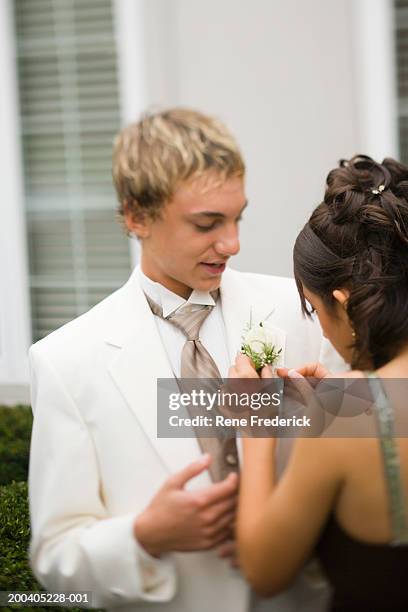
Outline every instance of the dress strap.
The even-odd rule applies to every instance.
[[[390,516],[393,538],[392,545],[408,544],[408,528],[406,502],[405,494],[401,478],[400,461],[398,451],[395,440],[394,423],[394,413],[389,401],[384,391],[383,386],[379,378],[372,372],[366,372],[368,382],[373,398],[378,430],[380,442],[386,482],[388,492]]]

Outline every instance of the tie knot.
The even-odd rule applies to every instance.
[[[180,329],[185,335],[189,341],[199,340],[199,331],[204,321],[214,307],[210,305],[203,305],[187,303],[173,313],[168,316],[167,320]]]

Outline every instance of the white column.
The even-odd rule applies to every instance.
[[[121,116],[123,125],[137,120],[146,108],[147,104],[146,77],[145,73],[146,61],[146,55],[144,34],[145,28],[145,0],[113,0],[118,59],[119,87],[121,103]],[[137,264],[140,258],[140,247],[137,239],[133,238],[129,240],[133,265]]]
[[[385,156],[399,157],[398,138],[397,92],[396,75],[394,9],[392,0],[351,0],[353,31],[353,54],[355,70],[355,86],[356,96],[358,141],[361,149],[355,153],[368,154],[380,162]]]
[[[0,4],[0,132],[1,213],[0,222],[0,402],[13,401],[24,401],[27,397],[28,371],[26,354],[31,341],[31,334],[26,241],[25,214],[23,197],[18,105],[14,26],[11,0],[3,0]]]

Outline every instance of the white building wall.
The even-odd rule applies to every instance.
[[[392,0],[358,0],[352,3],[352,13],[354,84],[357,106],[357,138],[362,151],[380,161],[387,156],[398,157],[399,148],[398,137],[397,90],[396,73],[394,8]]]
[[[118,52],[118,70],[122,125],[126,125],[137,120],[148,104],[146,70],[147,72],[146,53],[145,24],[146,20],[146,5],[145,0],[113,0],[116,39]],[[140,249],[139,242],[131,237],[130,244],[132,264],[136,266],[140,257]]]
[[[355,46],[354,36],[360,37],[361,20],[369,30],[373,14],[390,12],[391,0],[242,0],[147,0],[147,76],[150,103],[165,105],[179,104],[195,107],[216,115],[227,122],[237,137],[247,162],[249,206],[242,227],[242,251],[233,263],[237,268],[288,276],[292,269],[292,246],[298,231],[315,205],[321,200],[326,175],[339,159],[362,151],[367,144],[366,135],[379,114],[384,118],[384,109],[391,109],[389,87],[377,87],[376,94],[382,99],[367,117],[369,101],[361,75],[355,73],[355,49],[372,56],[372,49]],[[377,56],[390,41],[389,22],[374,18],[371,45],[379,45]],[[378,66],[363,58],[363,71],[370,70],[378,80]],[[382,122],[381,134],[371,130],[371,142],[382,138],[389,127]],[[382,70],[393,70],[388,52],[381,62]],[[357,123],[365,118],[364,129],[359,130]],[[360,4],[357,18],[355,6]],[[357,29],[352,26],[357,19]]]
[[[3,0],[0,4],[0,154],[1,195],[0,206],[1,211],[0,220],[0,403],[28,400],[28,391],[26,385],[28,379],[27,350],[31,341],[30,325],[26,238],[23,196],[19,133],[18,126],[18,104],[11,0]]]

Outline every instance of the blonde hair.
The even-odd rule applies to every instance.
[[[164,203],[171,200],[177,187],[183,182],[201,177],[210,171],[214,174],[215,181],[219,184],[230,178],[243,176],[245,172],[245,165],[238,147],[233,137],[224,125],[215,119],[193,110],[180,108],[176,108],[153,114],[145,114],[140,121],[124,128],[118,135],[114,143],[113,160],[113,178],[119,204],[118,213],[123,216],[127,211],[136,216],[143,212],[154,218]]]

